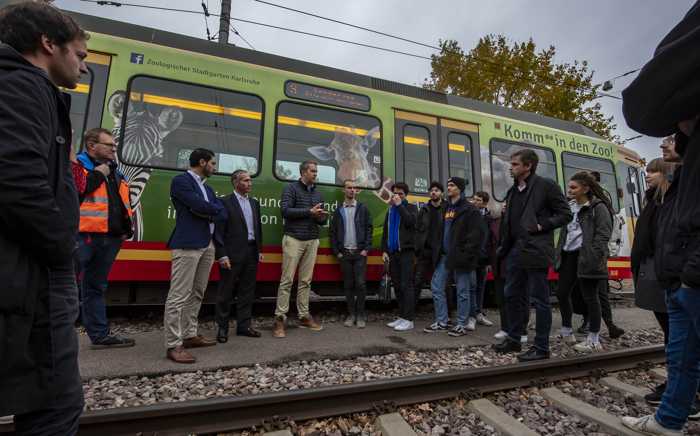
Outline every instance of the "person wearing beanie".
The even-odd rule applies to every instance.
[[[470,309],[470,296],[472,288],[476,287],[476,276],[475,271],[478,264],[480,249],[483,239],[486,235],[482,232],[480,212],[464,198],[464,190],[466,186],[466,182],[463,178],[453,177],[447,181],[447,204],[445,211],[442,229],[442,240],[439,259],[431,283],[431,289],[433,297],[435,316],[434,322],[423,331],[430,332],[438,332],[447,330],[448,312],[447,301],[445,291],[448,279],[452,278],[456,284],[457,292],[457,320],[455,326],[447,333],[451,336],[458,337],[467,334],[467,321]]]

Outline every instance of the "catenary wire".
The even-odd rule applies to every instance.
[[[327,17],[301,10],[262,0],[253,0],[259,3],[264,4],[282,9],[309,16],[323,20],[351,27],[395,39],[432,49],[437,50],[441,50],[441,47],[413,40],[403,37],[387,33],[377,30],[353,24],[339,20]]]
[[[417,54],[359,42],[293,29],[244,19],[231,17],[231,20],[300,34],[334,41],[378,50],[431,61],[434,60],[430,57]],[[151,9],[194,14],[203,14],[203,12],[191,10],[155,6],[113,1],[99,0],[81,0],[82,2],[95,3],[100,5],[137,7]],[[565,83],[556,81],[548,76],[535,75],[534,77],[548,84],[560,86],[575,89],[577,88]],[[485,59],[476,59],[480,62],[496,66],[507,71],[517,72],[517,70],[497,62]],[[221,15],[209,12],[209,16],[219,17]],[[623,75],[631,74],[635,71],[630,71]],[[493,70],[485,69],[493,74]],[[590,90],[595,89],[592,87],[584,90]]]

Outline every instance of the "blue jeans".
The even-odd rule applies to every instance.
[[[104,297],[107,287],[107,278],[113,263],[119,251],[122,242],[121,238],[105,234],[81,233],[78,238],[78,253],[80,265],[79,281],[81,294],[81,312],[82,322],[90,339],[94,343],[102,339],[109,334],[109,325],[107,317]]]
[[[431,282],[431,291],[434,303],[435,317],[435,321],[443,326],[447,325],[448,319],[448,307],[445,289],[451,273],[456,284],[457,292],[457,314],[458,312],[457,324],[462,326],[466,325],[467,319],[470,309],[470,295],[472,291],[476,286],[476,277],[474,271],[450,271],[447,267],[447,256],[442,255],[434,272]]]
[[[485,291],[486,283],[486,267],[477,267],[475,272],[476,280],[476,286],[472,287],[472,291],[470,295],[471,307],[469,316],[475,319],[478,314],[482,313],[483,305],[483,300]]]
[[[667,291],[666,300],[669,318],[669,341],[666,347],[668,380],[667,386],[656,414],[656,419],[663,427],[674,430],[681,430],[686,421],[696,396],[700,374],[700,289],[682,288]]]
[[[526,269],[519,267],[519,252],[512,248],[505,260],[506,271],[504,292],[509,325],[508,332],[508,339],[519,344],[521,336],[526,333],[527,323],[529,316],[529,303],[532,302],[536,311],[536,333],[534,347],[542,351],[549,352],[549,337],[552,321],[552,316],[549,292],[549,285],[547,279],[547,268]]]

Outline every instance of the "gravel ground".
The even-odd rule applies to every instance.
[[[337,360],[328,359],[295,361],[277,365],[258,364],[254,366],[172,374],[150,377],[133,377],[104,379],[91,379],[84,383],[86,410],[147,405],[159,402],[170,402],[226,396],[237,396],[359,382],[403,376],[444,372],[463,369],[506,365],[517,362],[514,354],[498,355],[488,346],[424,351],[410,351]],[[611,350],[653,344],[660,333],[650,330],[639,330],[617,340],[605,342],[606,349]],[[552,357],[569,357],[577,353],[553,339],[551,349]]]
[[[595,380],[588,378],[584,378],[558,384],[558,388],[564,392],[616,416],[641,416],[651,414],[655,412],[656,408],[645,403],[636,401],[629,396],[608,388],[599,384]],[[685,427],[684,434],[692,435],[696,435],[700,434],[700,423],[692,422]],[[648,374],[644,377],[650,377]]]
[[[600,432],[597,424],[588,423],[575,416],[571,416],[560,412],[541,396],[538,388],[529,388],[508,391],[494,394],[488,397],[495,404],[499,406],[509,414],[542,435],[563,436],[583,436],[588,435],[607,436],[607,433]]]
[[[481,436],[500,435],[491,426],[480,420],[478,416],[467,409],[465,400],[460,399],[452,401],[444,401],[418,404],[410,407],[402,407],[399,412],[419,436]]]
[[[286,428],[289,428],[295,436],[381,436],[381,432],[375,429],[374,422],[376,418],[376,414],[372,413],[362,413],[322,419],[318,419],[300,422],[291,421],[278,427],[253,429],[230,433],[220,433],[216,436],[261,436],[267,431],[273,431]]]

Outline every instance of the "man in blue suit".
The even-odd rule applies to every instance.
[[[211,188],[204,183],[216,170],[216,162],[214,153],[206,149],[196,149],[189,156],[190,170],[173,178],[171,185],[171,198],[176,211],[176,225],[168,242],[172,257],[171,282],[165,307],[164,324],[167,358],[177,363],[195,363],[195,358],[185,349],[216,345],[216,341],[197,334],[198,315],[207,285],[216,250],[213,244],[214,220],[224,218],[224,207]]]

